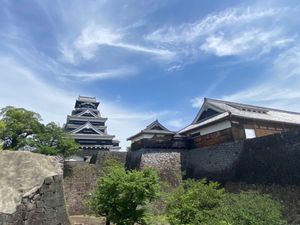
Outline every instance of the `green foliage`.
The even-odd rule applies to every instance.
[[[24,147],[29,147],[33,148],[36,152],[49,155],[55,155],[59,154],[66,157],[72,155],[79,149],[79,145],[75,143],[75,141],[69,137],[65,135],[63,131],[59,126],[54,123],[50,123],[46,125],[42,125],[40,115],[34,112],[21,108],[17,108],[9,106],[1,109],[0,114],[1,118],[0,123],[0,140],[3,144],[3,149],[8,149],[17,150]]]
[[[281,207],[280,203],[272,199],[270,196],[257,193],[258,192],[243,192],[239,194],[226,194],[219,208],[214,211],[215,217],[211,224],[217,224],[216,222],[222,221],[226,224],[239,225],[282,225],[287,224],[282,217]]]
[[[280,204],[269,196],[260,194],[255,192],[243,192],[239,194],[224,193],[224,189],[220,189],[217,183],[210,183],[206,184],[205,180],[199,181],[188,180],[178,187],[172,195],[168,203],[167,212],[169,222],[173,225],[185,224],[190,225],[271,225],[283,225],[288,224],[283,219]]]
[[[141,171],[126,171],[122,166],[113,165],[107,174],[99,179],[97,187],[95,191],[92,195],[88,203],[90,209],[92,213],[98,216],[106,216],[107,221],[111,221],[119,225],[132,225],[137,222],[141,223],[143,218],[145,215],[145,205],[150,201],[154,200],[158,195],[159,191],[158,176],[156,172],[150,169],[148,169]]]
[[[40,132],[42,125],[40,122],[41,118],[39,114],[22,108],[17,108],[9,106],[1,109],[0,113],[2,124],[0,130],[0,137],[4,142],[3,149],[12,149],[16,150],[26,145],[26,138],[30,135]]]
[[[175,225],[186,224],[195,224],[199,225],[204,224],[206,225],[213,217],[212,210],[220,205],[222,198],[224,194],[224,190],[219,188],[219,184],[214,182],[208,183],[204,180],[198,181],[190,180],[186,180],[175,190],[170,199],[167,206],[168,218],[171,224]]]
[[[50,155],[55,155],[59,154],[64,156],[66,157],[72,155],[74,155],[79,148],[78,144],[76,144],[74,140],[67,136],[59,126],[52,122],[43,127],[42,131],[38,133],[32,138],[29,140],[30,145],[36,147],[36,152],[38,153]]]

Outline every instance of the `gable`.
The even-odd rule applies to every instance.
[[[215,110],[210,108],[208,108],[204,110],[200,115],[196,122],[199,122],[211,117],[220,113]]]
[[[93,126],[90,122],[87,122],[87,123],[80,127],[72,131],[71,132],[71,133],[76,134],[96,134],[103,135],[105,134]]]
[[[81,130],[75,133],[79,134],[99,134],[94,130],[89,128],[85,128]]]
[[[214,105],[209,103],[207,99],[205,98],[203,103],[193,122],[191,123],[193,124],[200,123],[198,122],[203,121],[219,114],[224,112],[226,111]]]
[[[96,117],[90,113],[85,113],[80,116],[87,117]]]
[[[154,126],[148,130],[164,130],[161,126],[155,125],[157,126]]]
[[[158,120],[155,120],[154,122],[147,126],[145,130],[155,130],[170,131],[160,123],[159,124]]]
[[[76,116],[91,117],[95,118],[98,117],[95,113],[90,110],[85,110],[83,111],[76,115]]]

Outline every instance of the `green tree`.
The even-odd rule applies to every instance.
[[[41,124],[41,116],[37,113],[27,110],[23,108],[18,108],[9,106],[1,109],[0,114],[1,118],[0,123],[0,140],[3,144],[2,149],[8,149],[17,150],[24,147],[31,147],[35,152],[50,155],[56,155],[60,154],[66,157],[75,154],[78,149],[79,149],[79,145],[71,138],[66,135],[60,127],[53,122],[46,125]]]
[[[106,224],[110,224],[111,221],[119,225],[132,225],[135,223],[141,223],[145,214],[145,205],[149,202],[153,200],[158,196],[159,190],[158,175],[154,170],[148,169],[141,171],[126,171],[122,166],[111,166],[107,174],[98,180],[98,184],[88,203],[91,213],[100,216],[106,217]]]
[[[207,183],[206,180],[195,181],[190,179],[183,182],[174,192],[171,196],[167,205],[167,209],[168,219],[171,224],[176,225],[181,225],[185,224],[187,225],[196,224],[194,225],[208,224],[208,223],[214,215],[212,210],[220,205],[222,198],[224,194],[224,189],[220,189],[218,183],[214,182]]]
[[[41,119],[40,114],[27,110],[23,108],[17,108],[9,106],[1,109],[0,113],[2,124],[4,124],[4,128],[3,126],[0,133],[0,139],[3,140],[3,149],[14,149],[16,150],[26,145],[26,141],[27,137],[33,134],[40,132],[42,128],[42,124],[40,123]]]
[[[288,223],[283,219],[282,212],[282,208],[279,202],[272,199],[269,195],[265,195],[254,192],[243,192],[239,194],[233,194],[229,193],[225,195],[220,206],[214,210],[215,219],[211,220],[211,225],[220,223],[222,220],[224,224],[241,225],[283,225]]]
[[[35,152],[48,155],[62,155],[66,157],[73,155],[78,151],[79,147],[79,145],[71,138],[65,133],[63,131],[60,127],[53,122],[48,124],[42,128],[41,132],[39,132],[31,138],[30,138],[28,142],[30,146],[32,146],[37,149],[36,150]]]

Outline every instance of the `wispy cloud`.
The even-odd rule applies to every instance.
[[[68,80],[88,82],[99,80],[110,79],[119,78],[123,78],[137,74],[137,72],[138,72],[136,68],[119,68],[119,69],[104,71],[105,72],[91,73],[78,73],[66,74],[62,77]]]
[[[170,120],[166,122],[166,125],[171,127],[171,129],[177,129],[175,130],[179,129],[184,128],[182,127],[186,126],[187,122],[184,122],[183,119],[172,119],[174,120]]]
[[[290,48],[284,51],[278,56],[275,58],[273,63],[270,69],[266,71],[265,79],[250,87],[222,97],[227,100],[257,104],[291,110],[300,111],[300,91],[299,87],[300,79],[300,68],[299,63],[300,59],[299,50],[299,45]]]
[[[281,77],[285,79],[289,78],[293,76],[297,76],[300,77],[300,44],[299,44],[292,47],[286,51],[280,53],[276,60],[274,62],[273,66],[278,74],[281,74]]]
[[[205,41],[199,48],[205,52],[214,54],[218,56],[245,55],[243,54],[255,53],[255,56],[263,54],[268,53],[274,48],[282,48],[290,44],[295,41],[293,37],[285,37],[280,30],[270,30],[268,31],[255,29],[239,34],[235,34],[229,37],[225,37],[223,33],[216,35],[209,36]]]
[[[191,104],[193,108],[198,108],[202,105],[204,98],[205,97],[201,97],[197,96],[199,97],[195,97],[190,100]]]
[[[65,60],[71,62],[69,63],[74,63],[76,54],[81,55],[84,59],[88,60],[94,58],[99,50],[101,46],[107,46],[124,49],[124,50],[136,52],[144,54],[149,54],[164,60],[169,60],[174,59],[175,55],[172,51],[164,49],[149,47],[144,45],[128,43],[124,41],[125,37],[125,33],[118,29],[113,31],[111,29],[98,26],[94,24],[90,24],[83,29],[79,37],[77,37],[75,41],[69,45],[63,44],[61,50]]]
[[[295,40],[294,36],[286,32],[285,24],[278,23],[275,27],[272,24],[277,18],[289,12],[289,8],[271,8],[267,9],[251,7],[245,8],[233,8],[229,9],[209,15],[202,19],[191,23],[184,23],[180,25],[160,28],[145,36],[148,41],[162,45],[177,52],[177,53],[183,61],[195,60],[205,53],[212,54],[220,57],[229,56],[256,55],[256,57],[270,52],[274,49],[287,47],[292,44]]]
[[[249,8],[232,8],[215,14],[207,15],[204,19],[191,23],[185,23],[175,27],[167,27],[161,28],[153,32],[146,36],[146,39],[159,42],[166,43],[188,43],[196,41],[201,37],[208,35],[212,33],[223,29],[227,27],[232,28],[232,26],[238,27],[242,27],[246,24],[265,18],[274,16],[278,14],[284,10],[282,9],[266,9],[268,10],[255,9]]]

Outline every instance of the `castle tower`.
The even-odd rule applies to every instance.
[[[65,131],[73,137],[78,144],[80,144],[82,151],[82,156],[91,156],[97,154],[98,151],[103,151],[118,150],[120,149],[118,140],[114,140],[114,135],[107,134],[107,127],[105,124],[108,118],[101,117],[100,111],[98,109],[99,103],[95,97],[89,97],[79,96],[76,101],[74,111],[73,109],[72,114],[67,116],[67,121],[64,127]]]

